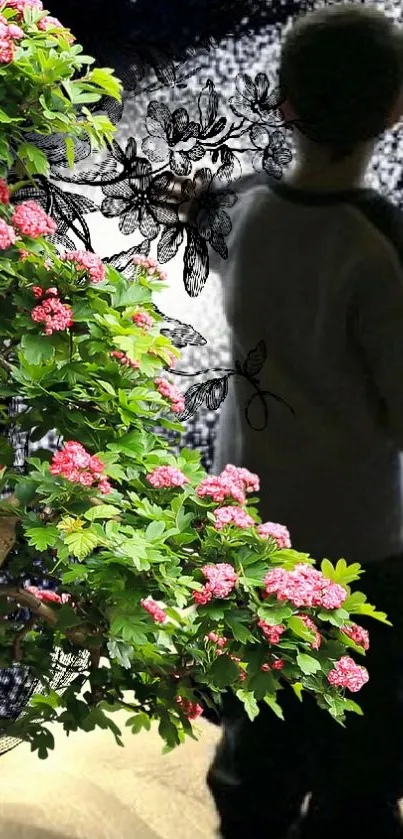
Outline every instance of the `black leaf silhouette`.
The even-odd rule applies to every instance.
[[[209,386],[206,399],[206,403],[209,410],[217,410],[225,399],[228,393],[228,375],[221,378],[214,379],[207,383]]]
[[[166,263],[174,257],[183,241],[183,226],[179,224],[172,227],[168,227],[162,235],[158,243],[157,250],[157,255],[158,261],[162,264]]]
[[[255,348],[249,352],[244,365],[244,374],[248,377],[254,377],[260,372],[267,358],[267,352],[265,343],[262,339]]]
[[[220,117],[209,129],[209,130],[204,133],[204,139],[208,139],[212,137],[216,136],[221,133],[224,129],[227,123],[227,117]]]
[[[187,243],[184,254],[184,272],[183,274],[185,289],[190,297],[195,297],[199,295],[203,289],[209,273],[209,260],[207,244],[195,228],[187,227]]]
[[[228,392],[228,375],[219,379],[217,378],[205,382],[193,385],[185,392],[185,406],[184,411],[177,416],[181,421],[186,420],[193,416],[200,407],[205,403],[208,410],[217,410],[225,399]]]
[[[166,315],[154,304],[155,312],[168,324],[172,325],[173,328],[167,328],[161,329],[161,334],[162,334],[169,338],[176,347],[181,348],[188,346],[203,346],[207,344],[206,340],[200,333],[196,331],[192,325],[183,323],[175,318],[172,318]]]
[[[203,136],[206,136],[205,131],[207,129],[215,122],[218,109],[218,96],[215,90],[214,84],[211,79],[208,79],[198,98],[198,105],[200,117],[200,124],[203,132]]]
[[[134,256],[139,255],[148,256],[150,251],[150,241],[146,238],[143,242],[125,251],[121,252],[103,260],[117,270],[122,272],[127,277],[133,277],[137,268],[133,260]]]

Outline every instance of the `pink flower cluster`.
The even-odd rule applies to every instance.
[[[34,586],[26,586],[25,589],[28,593],[32,594],[38,600],[42,602],[52,602],[60,604],[68,603],[71,598],[71,595],[67,593],[62,593],[61,595],[54,591],[40,589]]]
[[[0,219],[0,250],[4,250],[14,244],[16,240],[16,234],[13,228],[9,225],[2,219]]]
[[[171,408],[173,412],[179,414],[184,410],[185,404],[184,397],[179,388],[162,378],[156,378],[155,383],[160,394],[170,400],[171,404]]]
[[[264,620],[262,619],[258,621],[258,626],[262,631],[264,635],[268,640],[272,644],[276,644],[280,643],[281,637],[286,630],[286,627],[279,625],[270,625]]]
[[[58,296],[59,291],[55,288],[51,288],[44,292],[40,287],[34,286],[32,290],[36,298],[40,299],[44,294],[48,295],[46,299],[32,310],[31,314],[32,320],[36,323],[43,323],[45,326],[45,335],[51,335],[56,331],[63,331],[73,325],[72,312],[71,308],[67,305],[62,303]]]
[[[171,466],[159,466],[146,476],[147,481],[155,488],[170,488],[181,487],[190,482],[189,479],[183,472],[176,468]]]
[[[215,648],[216,655],[220,656],[224,653],[224,649],[228,642],[228,639],[224,636],[219,636],[216,632],[211,632],[206,635],[204,640],[207,642],[210,642],[214,644],[216,649]]]
[[[316,606],[331,610],[340,608],[347,597],[347,591],[341,586],[334,583],[319,571],[304,563],[298,563],[291,572],[281,568],[276,568],[269,571],[264,578],[266,595],[276,595],[278,600],[284,601],[288,600],[298,607],[306,606],[311,607]]]
[[[196,720],[203,712],[203,708],[200,704],[192,702],[180,696],[177,697],[177,702],[183,712],[188,719],[192,720]]]
[[[20,27],[12,23],[10,24],[4,15],[0,14],[0,63],[9,63],[13,60],[15,48],[14,41],[24,37],[24,32]]]
[[[105,279],[106,273],[105,267],[99,256],[91,252],[82,250],[66,252],[61,258],[62,260],[74,263],[76,267],[79,271],[85,271],[93,284],[97,284]]]
[[[201,569],[204,576],[208,581],[201,592],[195,591],[193,595],[195,602],[201,605],[207,604],[213,597],[224,598],[228,596],[233,589],[237,580],[237,575],[233,567],[227,563],[218,563],[215,565],[206,565]]]
[[[40,205],[35,200],[28,200],[18,205],[15,209],[12,218],[12,223],[20,234],[34,238],[55,233],[57,228],[56,222],[48,216]]]
[[[166,615],[163,609],[150,597],[149,598],[140,600],[142,606],[153,618],[156,622],[160,623],[164,623],[166,619]]]
[[[226,525],[233,524],[240,528],[244,529],[255,526],[256,524],[255,520],[242,508],[235,506],[225,506],[213,511],[215,522],[214,526],[216,530],[222,530]]]
[[[16,9],[22,17],[25,8],[34,9],[38,11],[43,11],[43,4],[41,0],[6,0],[5,4],[7,7]]]
[[[102,495],[110,494],[112,487],[103,472],[105,467],[99,458],[95,456],[91,456],[81,444],[75,441],[70,441],[65,443],[62,450],[55,453],[53,456],[50,468],[50,474],[57,476],[61,475],[71,482],[80,484],[83,486],[89,487],[98,481],[98,488]]]
[[[342,632],[355,642],[357,645],[362,647],[366,651],[368,650],[370,645],[369,636],[369,632],[356,624],[348,625],[342,627]]]
[[[6,205],[10,203],[10,191],[8,186],[5,180],[4,179],[0,179],[0,203]]]
[[[322,637],[314,621],[307,615],[299,614],[298,616],[302,621],[306,627],[314,633],[315,637],[311,644],[312,649],[318,650],[320,648],[322,641]]]
[[[111,357],[116,358],[123,365],[129,366],[134,369],[139,369],[140,365],[138,361],[132,361],[124,352],[118,351],[111,351]]]
[[[269,522],[257,526],[258,535],[265,539],[271,538],[276,542],[277,546],[280,550],[283,549],[290,548],[291,544],[290,535],[288,529],[284,526],[280,524]]]
[[[369,680],[369,675],[367,669],[356,664],[352,658],[345,656],[335,663],[335,668],[329,672],[328,677],[329,683],[334,686],[345,687],[352,692],[358,692]]]
[[[285,665],[285,661],[283,659],[279,658],[274,660],[270,663],[265,663],[261,666],[261,670],[265,672],[267,672],[271,670],[281,670],[283,669]]]
[[[65,37],[67,41],[71,43],[75,40],[74,36],[70,33],[56,17],[46,15],[38,21],[37,25],[40,30],[45,32],[49,30],[49,29],[64,30],[62,33],[56,32],[55,35],[59,35],[61,34]]]
[[[221,474],[217,476],[209,476],[202,480],[197,490],[198,497],[211,497],[213,501],[219,503],[228,498],[232,498],[241,504],[245,503],[246,499],[245,493],[259,490],[259,477],[248,470],[244,468],[238,468],[230,464],[225,467]]]
[[[162,271],[158,263],[155,259],[141,256],[135,256],[133,262],[140,268],[145,269],[150,277],[154,279],[159,279],[165,282],[168,278],[166,273]]]
[[[138,326],[146,330],[152,327],[154,323],[154,319],[145,311],[137,311],[132,317],[133,322]]]

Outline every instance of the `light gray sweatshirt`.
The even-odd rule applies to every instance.
[[[292,407],[294,414],[281,403],[267,398],[268,418],[264,430],[253,430],[244,414],[255,388],[242,376],[232,378],[219,425],[214,473],[230,462],[259,474],[261,480],[260,511],[263,521],[279,522],[289,527],[293,546],[314,556],[368,563],[400,553],[403,548],[403,522],[400,453],[403,448],[403,270],[400,260],[403,250],[403,217],[396,208],[372,190],[319,194],[298,190],[281,182],[270,181],[268,186],[256,186],[239,198],[228,264],[222,275],[225,309],[231,331],[234,361],[244,362],[249,351],[263,340],[268,354],[258,375],[260,390],[274,392]],[[261,402],[256,396],[249,409],[249,422],[262,426]]]

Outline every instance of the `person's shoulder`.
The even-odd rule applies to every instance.
[[[403,211],[384,196],[374,190],[368,190],[358,193],[355,199],[348,205],[347,210],[354,233],[368,258],[382,259],[400,266],[403,270]]]

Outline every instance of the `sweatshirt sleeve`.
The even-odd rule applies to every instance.
[[[376,390],[381,406],[387,432],[402,452],[403,450],[403,268],[396,254],[388,252],[373,253],[360,268],[360,280],[356,288],[354,307],[355,336],[370,384]]]

